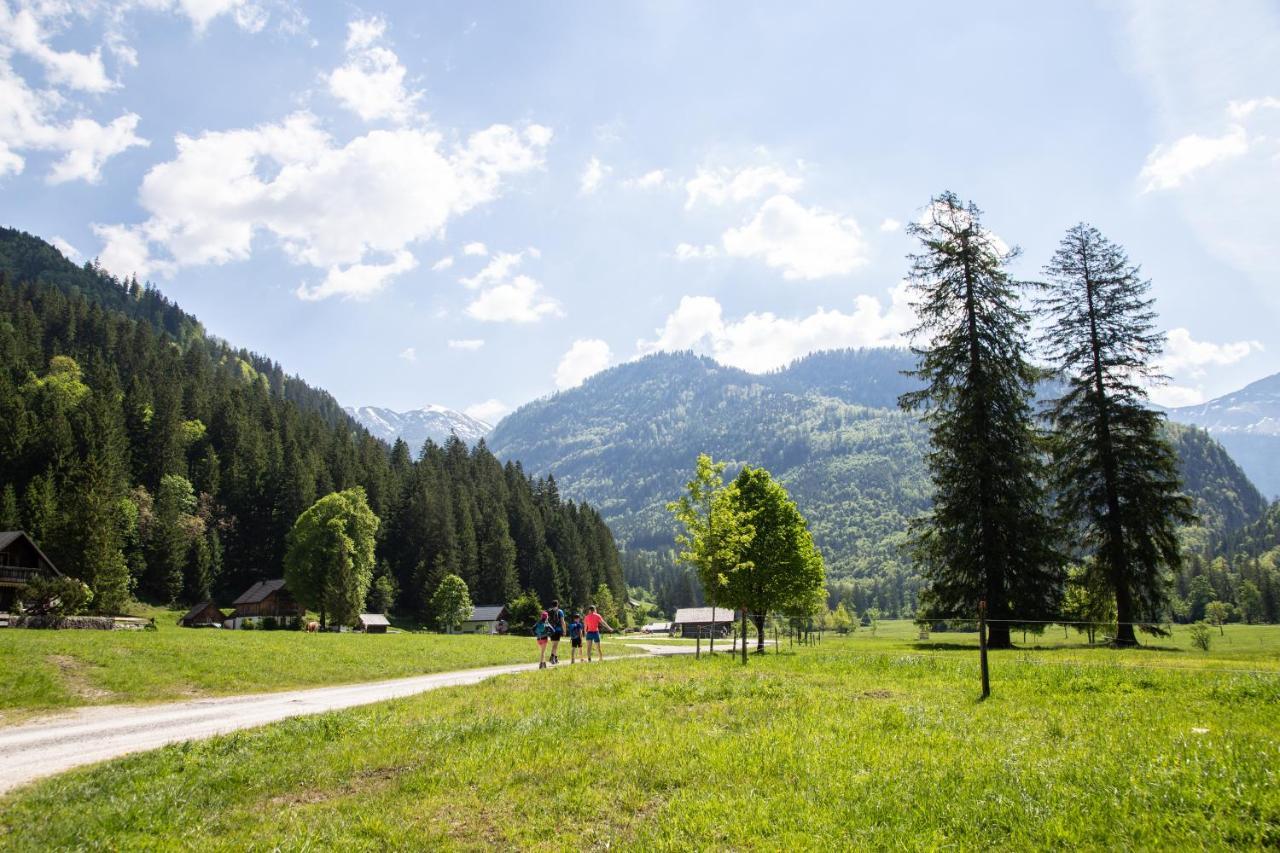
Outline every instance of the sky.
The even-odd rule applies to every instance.
[[[1068,227],[1085,220],[1122,245],[1148,278],[1167,342],[1161,366],[1170,379],[1151,393],[1163,405],[1194,404],[1280,370],[1280,12],[1280,4],[1252,0],[1004,3],[687,2],[595,3],[306,2],[289,0],[0,0],[0,222],[48,238],[78,262],[96,258],[111,273],[151,280],[221,338],[269,356],[346,404],[407,410],[440,403],[492,422],[515,407],[651,351],[692,349],[753,372],[772,370],[816,349],[904,344],[913,319],[903,281],[914,242],[903,228],[949,189],[984,209],[986,226],[1022,251],[1013,271],[1034,280]]]

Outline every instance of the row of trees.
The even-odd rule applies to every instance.
[[[199,324],[151,288],[116,280],[91,266],[76,268],[35,238],[0,228],[0,412],[0,529],[27,529],[61,570],[88,583],[96,610],[119,613],[131,598],[183,603],[235,597],[256,580],[280,576],[294,524],[320,497],[360,487],[377,524],[367,605],[432,618],[431,597],[446,574],[459,576],[479,603],[508,601],[519,591],[532,589],[545,600],[584,601],[603,584],[624,600],[626,591],[611,534],[593,507],[561,499],[554,480],[528,478],[518,464],[501,464],[483,445],[471,449],[455,438],[441,446],[428,443],[416,459],[402,442],[390,448],[350,422],[330,396],[284,374],[276,364],[205,335]],[[3,272],[24,270],[22,283]]]
[[[1018,254],[982,225],[980,209],[948,192],[932,201],[923,220],[909,227],[922,249],[911,258],[910,282],[919,323],[913,332],[924,388],[901,398],[903,408],[921,413],[932,440],[927,462],[934,488],[933,509],[911,526],[911,550],[929,584],[922,603],[927,616],[969,616],[986,603],[993,646],[1008,646],[1013,621],[1056,618],[1061,612],[1070,562],[1080,566],[1070,577],[1078,593],[1097,606],[1114,605],[1118,644],[1136,644],[1133,622],[1163,620],[1168,602],[1170,573],[1182,565],[1177,528],[1194,520],[1189,499],[1180,491],[1177,459],[1161,432],[1162,416],[1149,406],[1144,387],[1157,379],[1154,362],[1162,344],[1146,282],[1121,249],[1085,223],[1070,228],[1045,270],[1046,283],[1016,282],[1008,269]],[[1047,374],[1033,363],[1030,323],[1034,310],[1043,321],[1039,352],[1063,390],[1041,418],[1033,407],[1035,385]],[[1034,291],[1034,305],[1027,306],[1026,291]]]

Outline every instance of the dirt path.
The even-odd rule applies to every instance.
[[[536,663],[455,671],[391,680],[280,692],[214,698],[147,706],[91,706],[23,725],[0,728],[0,794],[34,780],[77,767],[176,742],[206,738],[306,714],[313,714],[417,694],[438,688],[474,684],[495,676],[537,669]],[[684,654],[685,649],[640,646],[652,654]]]

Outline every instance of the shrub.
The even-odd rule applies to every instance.
[[[1211,635],[1209,627],[1205,622],[1201,621],[1193,624],[1190,628],[1190,635],[1193,646],[1207,652],[1210,648],[1211,642]]]
[[[279,627],[275,616],[268,616],[263,618],[261,626],[263,630],[271,631],[275,630]]]
[[[22,588],[19,595],[27,614],[39,616],[70,616],[80,614],[87,610],[93,599],[93,594],[89,587],[80,581],[69,577],[54,577],[38,576]]]

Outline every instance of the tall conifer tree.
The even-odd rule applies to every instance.
[[[1051,405],[1055,483],[1062,517],[1081,534],[1075,538],[1083,547],[1090,572],[1099,572],[1115,596],[1118,645],[1137,644],[1132,622],[1160,619],[1168,598],[1165,570],[1177,570],[1182,564],[1176,526],[1193,520],[1191,501],[1181,493],[1176,454],[1161,432],[1163,415],[1149,408],[1143,384],[1157,378],[1153,363],[1162,346],[1163,335],[1156,331],[1148,283],[1122,250],[1094,228],[1083,223],[1069,229],[1045,272],[1050,281],[1042,290],[1039,305],[1050,321],[1043,335],[1045,349],[1062,372],[1067,391]]]
[[[910,279],[919,323],[911,335],[923,345],[913,351],[921,358],[916,373],[926,387],[901,397],[902,408],[920,411],[932,438],[927,462],[934,488],[932,512],[912,524],[912,552],[929,583],[924,602],[927,610],[940,615],[972,614],[983,599],[993,620],[1041,618],[1055,613],[1060,595],[1062,566],[1055,549],[1043,483],[1041,452],[1033,426],[1032,398],[1037,372],[1027,359],[1028,316],[1019,304],[1020,286],[1006,270],[1016,254],[980,225],[981,210],[947,192],[931,202],[923,222],[908,227],[924,249],[912,257]],[[1010,623],[998,620],[991,628],[991,645],[1010,645]]]

